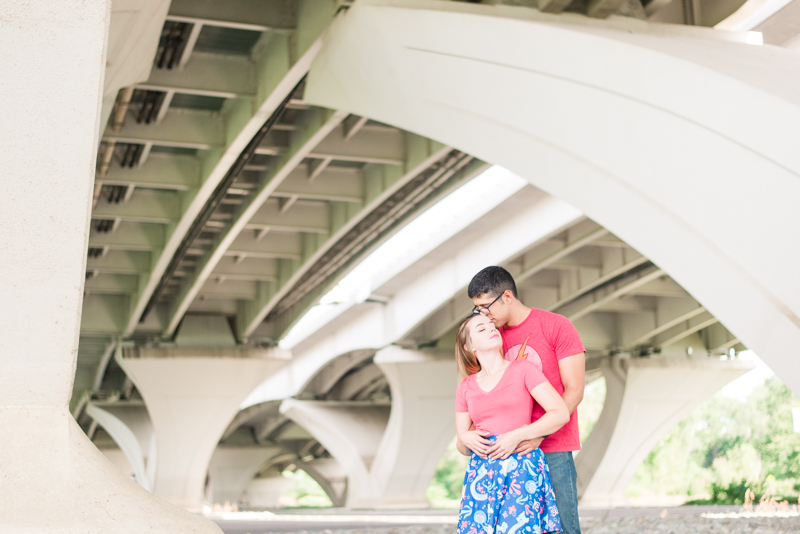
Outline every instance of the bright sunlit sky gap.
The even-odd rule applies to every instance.
[[[446,240],[509,198],[527,184],[524,179],[499,166],[492,166],[417,217],[379,247],[348,274],[312,308],[304,315],[279,343],[280,348],[290,349],[351,306],[365,301],[376,289]]]
[[[731,398],[736,398],[744,402],[754,389],[762,384],[768,379],[774,376],[774,372],[751,350],[745,350],[736,354],[737,359],[752,361],[756,364],[755,368],[727,385],[720,390],[721,395]]]

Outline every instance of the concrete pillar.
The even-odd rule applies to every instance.
[[[281,405],[281,412],[302,426],[324,445],[348,476],[347,508],[379,508],[393,507],[416,508],[430,506],[424,495],[440,458],[454,434],[453,411],[456,383],[455,362],[450,354],[429,353],[389,347],[378,352],[374,360],[386,376],[392,391],[391,409],[370,404],[288,400]]]
[[[155,494],[185,509],[197,511],[202,510],[205,481],[211,457],[228,425],[238,412],[242,400],[261,382],[286,363],[286,353],[277,349],[185,347],[126,349],[118,362],[136,386],[145,401],[155,432],[158,449],[158,459],[153,486]]]
[[[342,507],[346,505],[347,489],[347,474],[334,458],[321,458],[309,462],[297,461],[296,465],[314,479],[326,493],[334,507]]]
[[[146,407],[143,401],[131,401],[108,404],[103,409],[115,417],[127,427],[137,439],[144,463],[149,484],[148,490],[152,491],[158,461],[156,436]]]
[[[268,475],[252,479],[245,490],[246,497],[250,507],[255,508],[275,508],[279,507],[279,499],[294,485],[295,481],[293,478],[285,477],[276,472]]]
[[[369,402],[347,401],[308,401],[289,399],[281,403],[281,413],[304,428],[328,450],[347,475],[348,481],[348,491],[345,503],[347,507],[354,508],[370,507],[369,503],[364,502],[365,496],[368,500],[370,495],[376,495],[370,469],[375,457],[390,416],[390,406]]]
[[[152,491],[153,481],[146,467],[146,457],[139,440],[132,430],[118,417],[90,402],[86,409],[86,413],[94,419],[99,425],[103,427],[106,431],[117,444],[125,456],[137,483],[146,490]]]
[[[132,477],[134,476],[134,472],[128,461],[126,454],[118,447],[114,447],[112,448],[99,448],[103,455],[123,473],[127,476]]]
[[[261,467],[270,459],[284,452],[280,447],[240,447],[218,446],[212,455],[208,470],[212,488],[211,497],[212,504],[238,503],[243,493]]]
[[[75,370],[92,193],[110,3],[106,0],[9,0],[3,3],[0,37],[0,117],[0,217],[4,231],[0,232],[0,303],[0,366],[0,426],[2,430],[0,498],[0,531],[64,533],[221,532],[212,522],[178,509],[148,493],[119,471],[88,439],[67,410]]]
[[[600,366],[607,383],[606,401],[598,422],[575,460],[578,477],[578,492],[581,504],[593,506],[619,506],[625,503],[624,490],[637,468],[665,433],[711,395],[752,368],[751,362],[702,359],[671,359],[667,358],[623,359],[615,356]]]

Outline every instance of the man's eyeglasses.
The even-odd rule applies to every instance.
[[[481,314],[488,315],[490,312],[490,307],[502,297],[503,293],[502,293],[492,301],[492,302],[485,306],[481,305],[477,305],[473,307],[472,312],[474,314]]]

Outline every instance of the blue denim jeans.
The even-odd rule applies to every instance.
[[[563,532],[567,534],[581,534],[578,512],[577,485],[577,477],[572,452],[544,453],[549,467],[552,484],[555,495]]]

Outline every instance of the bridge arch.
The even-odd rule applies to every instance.
[[[309,74],[306,99],[313,103],[362,115],[424,135],[490,162],[503,165],[545,191],[567,201],[652,260],[697,299],[746,345],[756,351],[796,394],[800,394],[800,362],[786,349],[800,344],[800,282],[795,274],[800,252],[789,244],[800,232],[800,154],[792,146],[800,136],[800,70],[794,53],[774,47],[747,45],[735,34],[622,19],[599,22],[572,15],[551,16],[523,8],[431,2],[402,3],[376,0],[358,3],[335,22]]]

